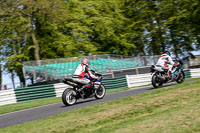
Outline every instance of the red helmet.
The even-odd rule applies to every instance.
[[[81,63],[85,65],[89,66],[89,59],[83,59]]]

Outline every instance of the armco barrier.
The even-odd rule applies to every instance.
[[[0,106],[3,105],[15,103],[17,102],[14,90],[3,90],[5,91],[0,91]]]
[[[127,85],[128,83],[128,88],[134,87],[138,86],[147,85],[151,83],[151,78],[152,76],[149,72],[148,74],[144,74],[132,75],[126,75]]]
[[[15,93],[17,100],[17,102],[32,100],[37,99],[50,97],[54,97],[56,96],[55,91],[53,84],[51,84],[49,85],[34,86],[30,87],[20,88],[15,89]]]
[[[190,69],[191,78],[196,78],[200,77],[200,69]]]
[[[191,73],[189,69],[185,70],[184,69],[185,77],[186,78],[191,78]]]
[[[67,88],[72,87],[68,85],[63,83],[57,83],[59,84],[54,84],[55,94],[56,92],[56,97],[61,97],[64,90]]]
[[[121,77],[109,79],[103,79],[103,81],[102,82],[106,89],[114,89],[127,88],[128,87],[127,84],[126,77],[124,76]]]

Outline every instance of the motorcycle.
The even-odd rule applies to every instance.
[[[88,85],[82,92],[81,91],[82,95],[78,90],[84,85],[73,80],[73,78],[67,78],[63,80],[63,84],[64,83],[68,85],[73,86],[70,88],[65,89],[62,95],[62,99],[63,103],[67,106],[75,104],[78,99],[83,99],[95,97],[97,99],[101,99],[105,96],[106,90],[103,84],[102,83],[102,75],[94,71],[91,71],[99,78],[97,79],[92,79],[87,75],[84,76],[84,78],[86,78],[90,80],[90,85]],[[83,96],[84,94],[84,98]]]
[[[183,62],[179,60],[175,60],[177,61],[173,61],[178,65],[172,67],[171,77],[168,77],[168,70],[166,69],[162,69],[162,67],[158,65],[152,65],[150,69],[151,74],[153,74],[152,79],[151,81],[154,88],[156,88],[160,87],[165,83],[167,83],[175,81],[179,84],[183,83],[185,79],[185,75],[183,69]]]

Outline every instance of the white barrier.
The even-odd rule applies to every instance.
[[[59,84],[54,84],[55,94],[56,92],[56,97],[61,97],[63,92],[66,88],[70,87],[70,86],[63,83],[57,83]]]
[[[196,78],[200,77],[200,69],[190,69],[190,72],[191,78]]]
[[[0,106],[3,105],[15,103],[17,102],[16,97],[14,90],[3,90],[5,91],[0,91]]]
[[[151,84],[151,80],[152,76],[149,72],[148,74],[144,74],[132,75],[126,75],[126,77],[128,88],[135,87],[135,86],[139,86]]]

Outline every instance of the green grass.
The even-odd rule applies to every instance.
[[[0,114],[3,114],[16,111],[22,110],[30,108],[37,107],[50,104],[57,103],[61,102],[61,98],[55,97],[51,98],[47,98],[36,100],[22,102],[6,105],[0,106]]]
[[[199,77],[197,78],[186,78],[185,81],[196,80],[196,79],[200,79]]]
[[[185,83],[178,85],[160,88],[155,90],[137,95],[131,96],[117,100],[106,102],[62,113],[53,116],[38,120],[8,127],[0,129],[1,133],[7,132],[10,133],[14,132],[25,133],[36,133],[34,132],[43,133],[105,133],[109,132],[116,133],[135,133],[139,132],[146,133],[193,133],[200,131],[200,81],[196,81],[189,83]]]

